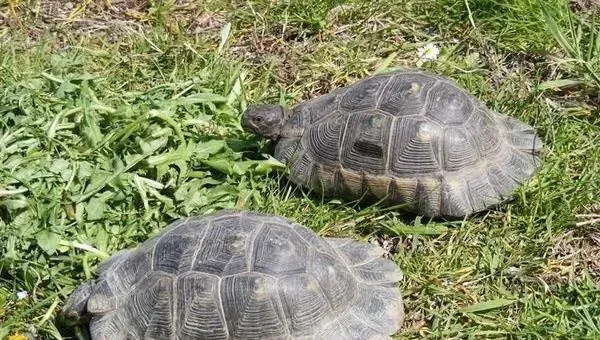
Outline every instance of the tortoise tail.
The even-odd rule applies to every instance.
[[[502,128],[503,134],[509,144],[516,149],[522,152],[536,156],[541,156],[544,145],[541,139],[537,134],[534,128],[514,118],[503,115],[496,118],[500,121]],[[535,159],[536,163],[541,163],[541,159]]]

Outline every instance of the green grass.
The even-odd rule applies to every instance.
[[[582,28],[579,34],[562,1],[552,0],[541,2],[525,0],[497,1],[400,1],[393,5],[363,1],[312,1],[308,2],[210,2],[197,5],[196,12],[231,23],[231,31],[207,30],[193,37],[173,19],[180,11],[170,2],[151,2],[144,32],[119,37],[79,36],[70,25],[57,32],[25,30],[15,23],[0,32],[0,322],[0,337],[36,331],[43,339],[60,339],[58,312],[65,298],[80,282],[93,277],[98,262],[108,255],[146,240],[175,218],[235,207],[281,214],[304,224],[325,236],[344,235],[366,240],[373,238],[396,244],[393,257],[406,274],[401,286],[408,316],[398,338],[461,339],[591,339],[600,338],[600,271],[589,263],[600,263],[600,246],[583,242],[592,258],[577,258],[578,247],[556,247],[569,231],[586,240],[599,226],[575,226],[575,214],[583,212],[600,198],[600,100],[594,74],[600,73],[600,28],[591,15],[577,14]],[[269,158],[270,144],[241,130],[238,117],[248,103],[263,101],[293,104],[372,73],[382,67],[416,67],[418,47],[430,42],[441,47],[440,58],[421,67],[452,77],[490,107],[536,126],[547,147],[544,167],[536,178],[518,190],[510,201],[484,213],[456,222],[428,221],[404,213],[317,199],[290,184],[278,163]],[[22,22],[33,20],[22,3]],[[26,299],[16,299],[19,291],[28,291]]]

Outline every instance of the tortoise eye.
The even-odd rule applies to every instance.
[[[254,121],[257,122],[261,122],[262,121],[262,117],[254,117]]]

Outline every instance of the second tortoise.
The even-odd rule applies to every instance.
[[[435,217],[459,217],[482,211],[509,198],[518,186],[530,179],[540,168],[542,143],[534,128],[514,118],[490,110],[480,101],[448,78],[418,71],[396,71],[365,78],[351,85],[302,103],[289,110],[279,105],[260,104],[251,106],[243,113],[242,124],[246,129],[276,141],[275,157],[289,166],[291,179],[294,183],[330,197],[353,199],[382,200],[388,205],[402,205],[405,209],[421,215]]]
[[[192,217],[174,222],[159,234],[135,248],[124,250],[107,259],[100,267],[98,279],[84,283],[74,291],[63,307],[63,313],[71,322],[88,325],[92,340],[387,340],[402,326],[404,309],[398,283],[402,278],[402,272],[392,260],[382,258],[383,250],[378,246],[345,238],[322,238],[306,227],[280,216],[228,210],[209,215]]]

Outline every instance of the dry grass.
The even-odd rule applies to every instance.
[[[116,40],[123,35],[140,34],[158,25],[162,26],[172,34],[176,35],[185,34],[190,36],[218,32],[225,20],[225,14],[208,10],[202,2],[194,1],[180,1],[163,3],[144,0],[67,1],[59,0],[43,0],[33,5],[25,1],[17,3],[13,6],[6,6],[0,10],[0,20],[14,29],[26,26],[22,23],[26,21],[30,32],[33,36],[39,36],[43,31],[48,29],[60,32],[67,32],[71,34],[89,36],[108,35],[110,40]]]
[[[578,232],[571,230],[562,235],[553,247],[550,248],[547,255],[548,260],[539,278],[548,285],[563,284],[570,282],[581,282],[590,278],[600,290],[600,228]]]

